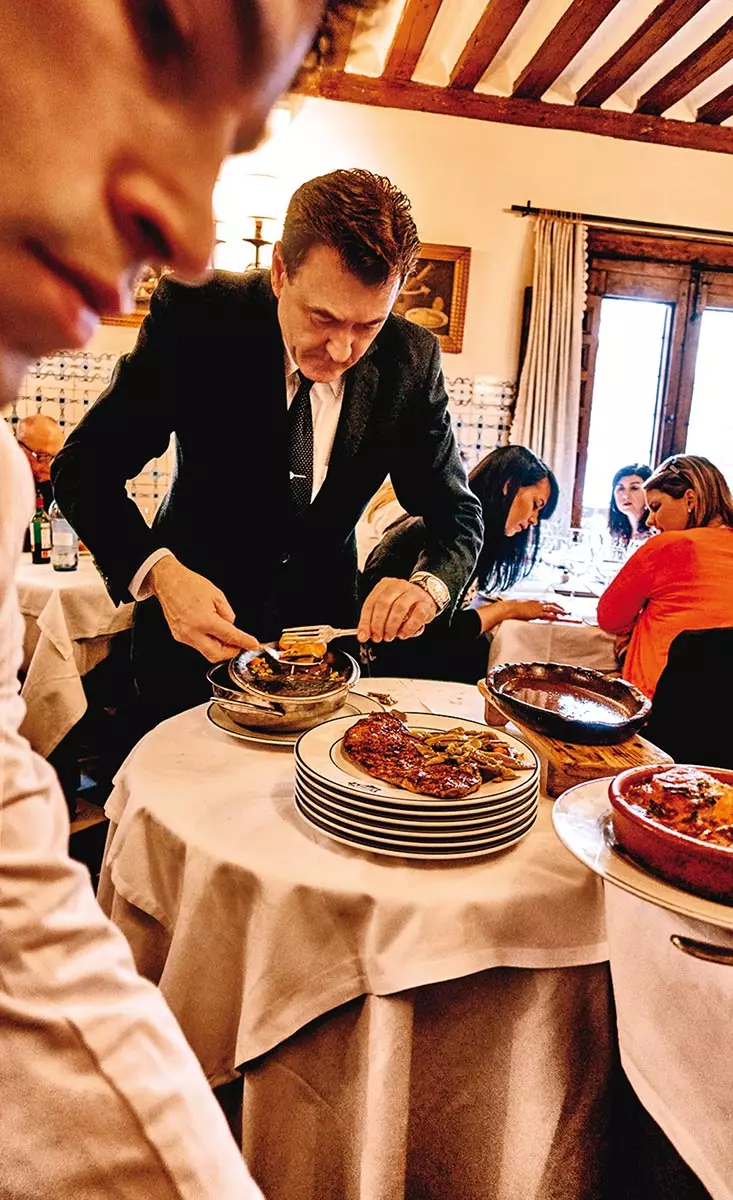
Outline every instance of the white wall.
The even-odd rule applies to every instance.
[[[337,167],[363,166],[387,175],[410,196],[421,240],[469,246],[472,252],[464,353],[446,356],[445,374],[515,379],[523,286],[531,281],[532,223],[506,212],[511,205],[529,200],[535,205],[713,228],[733,228],[733,156],[636,143],[572,132],[525,128],[464,119],[308,99],[290,126],[249,159],[248,171],[278,175],[286,198],[303,180]],[[94,351],[118,350],[131,341],[131,332],[105,327],[95,336]]]
[[[505,211],[513,204],[530,200],[535,205],[712,228],[733,229],[733,156],[630,142],[574,132],[526,128],[465,119],[308,99],[288,130],[251,157],[253,170],[270,171],[283,178],[286,196],[304,179],[338,167],[363,166],[387,175],[409,195],[422,241],[471,246],[472,256],[464,353],[446,356],[445,369],[448,375],[515,377],[523,287],[531,281],[532,223]]]

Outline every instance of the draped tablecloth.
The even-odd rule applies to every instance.
[[[598,879],[569,856],[552,832],[549,800],[542,799],[538,821],[528,837],[507,852],[461,864],[415,863],[363,853],[332,841],[304,824],[293,805],[293,751],[237,741],[207,724],[204,705],[165,722],[143,739],[120,770],[107,809],[111,823],[99,894],[102,905],[127,935],[142,972],[159,983],[212,1083],[224,1081],[244,1062],[245,1149],[255,1177],[272,1200],[395,1200],[402,1196],[505,1200],[598,1196],[611,1044],[602,888]],[[476,690],[463,685],[381,679],[374,682],[408,710],[445,712],[480,719],[483,703]]]
[[[19,605],[26,624],[23,668],[25,675],[22,692],[27,711],[22,730],[36,752],[45,757],[51,753],[86,711],[87,703],[81,678],[109,654],[112,637],[131,626],[133,604],[115,607],[91,558],[82,556],[75,572],[56,572],[49,564],[34,565],[26,553],[16,574]]]
[[[733,1193],[733,1044],[731,1030],[733,1007],[733,966],[700,961],[677,950],[669,939],[674,934],[733,948],[733,933],[671,912],[608,885],[606,899],[611,964],[622,1065],[640,1100],[715,1200],[731,1200]]]
[[[553,600],[578,619],[578,623],[538,620],[529,621],[505,620],[493,629],[489,655],[489,668],[501,663],[524,662],[555,662],[591,668],[603,671],[615,671],[617,667],[613,636],[600,629],[595,622],[597,602],[596,598],[570,597],[556,593],[538,581],[534,586],[531,577],[508,593],[508,598]]]

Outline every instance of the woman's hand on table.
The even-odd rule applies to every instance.
[[[533,600],[509,600],[496,601],[489,604],[478,606],[476,610],[481,620],[481,633],[485,634],[501,622],[505,620],[520,620],[527,621],[537,619],[552,620],[567,616],[566,610],[556,603],[551,601]]]
[[[147,577],[154,594],[160,602],[164,615],[175,640],[196,649],[210,662],[218,662],[232,657],[241,650],[251,649],[258,645],[257,639],[233,626],[235,614],[223,592],[204,577],[187,568],[172,555],[167,555],[152,567]]]

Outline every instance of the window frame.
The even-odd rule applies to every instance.
[[[582,345],[580,406],[572,512],[572,525],[581,524],[585,477],[602,299],[606,296],[655,300],[671,305],[667,342],[662,356],[651,460],[651,465],[685,449],[690,416],[702,314],[707,306],[733,309],[733,244],[663,237],[590,228],[588,239],[588,285]]]

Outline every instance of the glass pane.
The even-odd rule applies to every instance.
[[[661,302],[605,297],[602,301],[583,499],[583,521],[595,519],[605,525],[613,476],[620,466],[635,462],[649,463],[660,379],[672,305]]]
[[[686,449],[688,453],[706,456],[719,467],[730,483],[733,476],[733,311],[706,309],[702,317]]]

